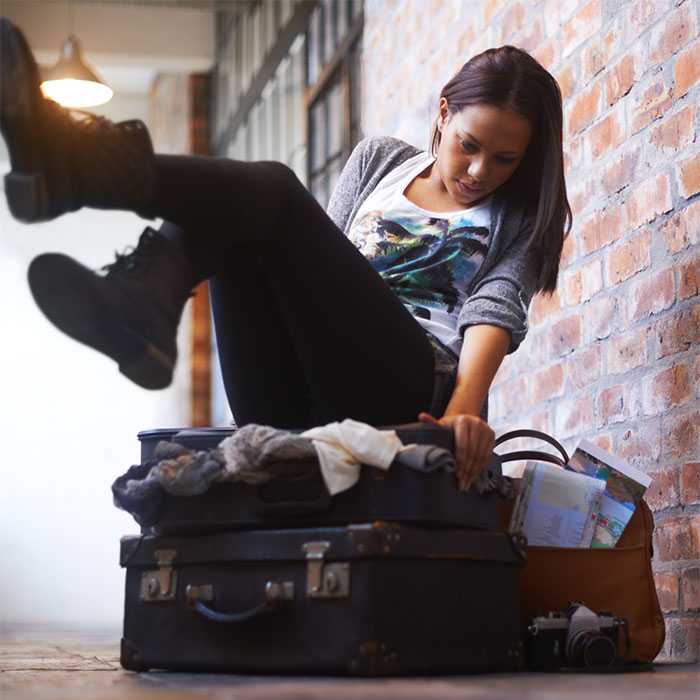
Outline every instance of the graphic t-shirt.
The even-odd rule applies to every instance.
[[[420,324],[458,355],[462,342],[457,329],[458,316],[470,284],[484,260],[491,236],[491,195],[473,208],[446,212],[434,212],[426,210],[409,201],[403,193],[410,182],[436,159],[425,151],[398,166],[385,176],[362,204],[351,224],[349,238],[395,292]]]

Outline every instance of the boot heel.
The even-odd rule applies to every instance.
[[[163,389],[170,385],[173,376],[174,360],[150,343],[146,343],[138,355],[127,358],[122,358],[119,362],[119,371],[132,381],[147,389]]]
[[[45,179],[43,174],[25,174],[12,172],[5,175],[5,191],[10,211],[15,218],[28,223],[46,220],[50,218],[48,211],[48,198]]]

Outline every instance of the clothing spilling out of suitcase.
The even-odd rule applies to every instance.
[[[341,700],[700,699],[700,241],[700,6],[697,0],[99,0],[1,0],[0,5],[0,296],[4,329],[0,413],[5,435],[0,503],[0,697],[4,700],[274,699]]]

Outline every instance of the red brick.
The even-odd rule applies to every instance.
[[[636,80],[638,75],[638,68],[633,54],[627,54],[620,60],[610,68],[604,80],[606,99],[606,103],[610,106],[614,105],[620,98],[626,95],[630,91]]]
[[[554,75],[555,79],[559,86],[562,94],[562,102],[566,102],[573,95],[576,88],[576,82],[571,64],[565,64],[559,71],[555,71]]]
[[[589,437],[588,439],[605,451],[612,452],[612,438],[610,434],[604,434],[598,433],[593,437]]]
[[[598,420],[598,427],[618,423],[627,419],[630,414],[629,406],[630,396],[630,389],[629,385],[620,384],[608,387],[599,391],[596,401],[596,408]]]
[[[642,390],[643,411],[645,415],[655,415],[688,402],[692,395],[692,387],[690,381],[688,366],[684,364],[679,363],[648,376],[643,379]]]
[[[700,306],[696,305],[688,309],[683,310],[669,317],[659,320],[656,325],[656,336],[657,344],[655,356],[657,360],[670,355],[687,351],[695,344],[700,343]]]
[[[690,105],[665,118],[649,132],[649,143],[656,147],[652,152],[651,158],[657,162],[659,154],[674,155],[693,141],[694,133],[695,107]]]
[[[610,60],[618,45],[615,27],[612,30],[607,32],[605,36],[599,39],[595,37],[582,49],[580,57],[580,67],[581,79],[584,84],[589,82],[590,79],[609,66]]]
[[[581,224],[582,228],[580,234],[582,255],[586,255],[603,247],[618,239],[626,229],[626,211],[624,207],[613,206],[596,212]]]
[[[684,95],[695,85],[700,81],[700,41],[696,41],[677,57],[674,68],[675,90],[675,99],[679,99]]]
[[[599,292],[603,289],[603,281],[601,260],[597,259],[584,264],[580,269],[582,276],[582,301],[588,301]]]
[[[590,88],[582,90],[573,98],[572,103],[565,118],[568,123],[568,132],[569,136],[581,131],[595,120],[598,116],[600,112],[601,98],[601,89],[600,82],[596,81]]]
[[[608,284],[613,285],[618,284],[650,266],[651,262],[650,248],[651,244],[651,233],[647,229],[643,231],[608,252],[606,259],[606,273]]]
[[[632,118],[630,132],[631,136],[637,133],[650,123],[664,114],[671,106],[673,102],[672,89],[664,83],[662,76],[649,85],[641,89],[634,97],[631,113]]]
[[[608,338],[613,331],[621,326],[621,320],[623,316],[622,308],[624,308],[624,300],[613,295],[608,297],[596,299],[583,307],[584,321],[583,326],[585,330],[587,341]]]
[[[517,46],[522,49],[532,54],[533,50],[540,45],[544,38],[544,32],[540,18],[533,18],[525,23],[525,28],[519,34],[517,38]]]
[[[670,466],[663,470],[649,473],[648,476],[652,478],[652,482],[645,494],[645,499],[652,510],[658,511],[677,506],[680,502],[678,485],[679,479],[678,467]]]
[[[549,332],[549,345],[551,357],[559,357],[573,352],[581,343],[581,320],[580,316],[574,316],[557,321],[553,324]]]
[[[500,44],[507,43],[508,39],[522,28],[526,15],[524,5],[520,2],[516,2],[507,7],[500,17],[496,27],[497,31],[497,40]]]
[[[566,363],[566,373],[569,378],[569,389],[577,391],[586,387],[597,381],[601,377],[602,351],[600,344],[595,344],[580,351],[569,357]]]
[[[620,437],[615,453],[637,468],[645,472],[657,461],[661,451],[661,439],[660,422],[656,420],[648,420],[632,430],[625,430]]]
[[[577,187],[572,187],[569,194],[570,204],[574,218],[573,223],[575,230],[578,220],[580,214],[587,209],[596,198],[596,182],[591,178],[587,178]],[[582,142],[583,137],[580,137],[574,141]]]
[[[632,149],[616,157],[612,158],[610,163],[602,171],[601,185],[603,190],[606,195],[611,196],[621,191],[636,180],[640,161],[641,150],[636,144]]]
[[[663,62],[679,51],[697,32],[695,18],[691,13],[692,3],[688,3],[667,14],[651,31],[648,39],[650,48],[648,57],[649,63],[648,67],[654,64]]]
[[[576,256],[576,237],[573,233],[573,227],[564,238],[560,262],[560,266],[564,268],[568,267],[573,261]]]
[[[681,490],[681,501],[684,506],[700,503],[700,462],[687,462],[682,465],[680,478]]]
[[[698,660],[700,652],[700,620],[696,618],[681,618],[668,620],[668,630],[667,634],[669,638],[671,660],[681,662],[694,662]]]
[[[552,295],[538,294],[533,298],[529,311],[529,319],[532,325],[536,325],[546,322],[558,314],[561,308],[561,301],[558,287]]]
[[[563,395],[564,385],[564,371],[561,363],[556,363],[546,369],[537,372],[533,375],[532,402],[537,403]]]
[[[554,413],[555,429],[555,434],[560,439],[564,439],[590,431],[594,428],[593,409],[593,402],[590,396],[586,396],[576,399],[562,399],[557,402],[556,409]]]
[[[563,274],[562,284],[563,288],[563,298],[565,306],[577,306],[581,303],[582,287],[582,274],[580,269],[572,272],[567,272]]]
[[[579,4],[580,0],[545,0],[544,5],[544,11],[545,23],[547,27],[548,34],[557,33],[561,25],[569,19],[577,8]]]
[[[503,0],[486,0],[483,6],[482,15],[484,24],[488,24],[496,13],[507,3]]]
[[[606,345],[608,374],[616,374],[623,373],[645,364],[647,355],[646,348],[647,328],[634,330],[612,338]]]
[[[630,324],[653,314],[657,314],[671,306],[675,299],[674,271],[671,266],[662,270],[651,272],[638,280],[634,280],[628,288],[626,294],[628,315],[626,323]]]
[[[699,553],[694,550],[693,541],[690,529],[689,517],[671,517],[656,525],[655,532],[659,559],[663,562],[696,559]]]
[[[562,53],[564,57],[568,56],[573,50],[587,39],[597,34],[600,30],[602,22],[601,0],[591,0],[567,22],[562,26],[561,33],[561,39],[563,47]]]
[[[674,254],[691,245],[697,244],[700,240],[700,201],[697,201],[676,213],[665,223],[660,227],[660,231],[665,241],[668,254]]]
[[[557,46],[553,39],[550,38],[543,42],[533,50],[530,53],[545,69],[552,73],[552,69],[558,57]],[[562,93],[562,103],[565,99]]]
[[[679,608],[679,584],[678,575],[674,572],[658,572],[654,574],[657,593],[662,611],[666,613],[671,612],[676,612]]]
[[[530,426],[532,429],[551,434],[552,428],[552,416],[550,410],[546,410],[534,415],[530,419]]]
[[[628,37],[634,36],[635,37],[643,33],[647,28],[653,24],[667,12],[667,3],[662,3],[657,0],[637,0],[631,4],[626,24],[629,32]]]
[[[686,569],[682,572],[682,581],[683,609],[689,611],[700,610],[700,567],[694,567]]]
[[[625,204],[628,228],[633,230],[645,223],[651,222],[660,214],[671,211],[673,207],[671,198],[669,177],[663,173],[649,178],[636,187],[630,194]]]
[[[680,194],[686,199],[700,191],[700,152],[693,156],[676,164],[676,176],[678,181]]]
[[[609,113],[599,122],[586,131],[584,135],[585,147],[588,163],[593,162],[602,157],[611,150],[614,150],[625,141],[625,126],[624,113],[619,110]]]
[[[528,377],[524,376],[520,376],[511,382],[502,390],[501,403],[501,409],[505,415],[522,408],[524,398],[531,396],[529,386]]]
[[[678,415],[661,416],[662,426],[661,448],[664,459],[684,460],[689,461],[697,458],[698,454],[700,434],[700,411],[696,410],[689,413]]]
[[[697,295],[700,291],[700,252],[697,252],[694,257],[689,260],[682,263],[679,269],[680,282],[679,283],[679,299],[684,300]]]

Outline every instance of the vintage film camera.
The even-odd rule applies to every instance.
[[[564,612],[549,612],[544,616],[533,618],[528,625],[526,637],[526,666],[534,670],[553,670],[570,667],[603,668],[621,664],[629,650],[629,638],[627,621],[616,617],[608,612],[597,614],[580,602],[571,602]],[[625,652],[622,657],[618,657],[619,637],[620,629],[624,630]]]

